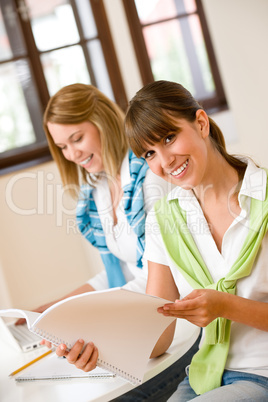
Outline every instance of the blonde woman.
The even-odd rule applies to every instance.
[[[148,170],[148,166],[144,159],[137,158],[129,148],[123,125],[124,115],[117,105],[109,99],[94,86],[81,84],[75,84],[60,89],[50,100],[45,111],[43,122],[50,149],[59,169],[63,184],[77,200],[77,224],[81,232],[100,252],[105,269],[72,294],[87,291],[101,290],[110,287],[127,285],[134,290],[145,290],[146,276],[146,270],[142,270],[142,258],[144,246],[145,215],[156,200],[166,193],[167,189],[166,183]]]

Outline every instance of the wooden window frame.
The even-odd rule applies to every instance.
[[[113,43],[103,2],[103,0],[87,0],[90,2],[98,33],[96,37],[100,41],[111,85],[115,98],[115,102],[125,111],[127,108],[128,102],[115,50]],[[25,146],[12,149],[0,154],[0,176],[14,171],[26,168],[43,163],[52,159],[44,134],[44,141],[39,142]],[[36,46],[31,27],[30,21],[22,17],[19,11],[18,16],[20,23],[22,32],[27,50],[26,56],[30,65],[32,78],[35,83],[41,105],[43,113],[50,97],[48,90],[40,57],[44,52],[39,51]],[[71,0],[78,29],[81,36],[82,29],[79,23],[77,12],[74,1]],[[89,57],[85,57],[88,70],[92,73],[91,63]],[[77,44],[83,48],[86,44],[87,40],[82,38]],[[17,61],[18,57],[14,57],[5,61],[1,61],[0,64]],[[21,0],[19,5],[17,0],[13,0],[17,10],[21,5]],[[91,84],[96,85],[93,80]],[[66,48],[69,46],[65,46],[61,48]],[[36,132],[36,138],[38,137]]]
[[[140,21],[134,0],[123,0],[123,2],[134,47],[143,85],[153,82],[154,78],[145,42]],[[209,60],[211,71],[214,79],[216,96],[210,99],[200,99],[200,101],[206,110],[210,112],[217,112],[228,108],[225,94],[212,44],[207,23],[205,17],[205,15],[201,0],[195,0],[198,14]]]

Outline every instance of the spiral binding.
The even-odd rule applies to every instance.
[[[80,378],[88,380],[104,379],[111,378],[106,376],[105,376],[97,374],[95,375],[85,376],[81,377],[63,376],[51,376],[48,378],[42,378],[36,377],[38,378],[32,377],[23,377],[23,376],[15,378],[16,381],[21,382],[33,381],[42,380],[67,380],[77,378],[81,379]]]
[[[32,332],[33,332],[44,339],[50,342],[56,346],[58,346],[63,343],[66,344],[67,348],[70,349],[71,349],[72,345],[70,343],[66,342],[62,339],[54,336],[46,331],[36,327],[35,326],[32,330]]]
[[[111,364],[110,364],[99,358],[97,362],[97,365],[102,368],[107,369],[113,373],[124,379],[128,380],[130,382],[134,385],[138,385],[142,383],[142,381],[138,378],[134,376],[133,376],[126,372]]]

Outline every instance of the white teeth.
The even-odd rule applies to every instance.
[[[79,163],[82,165],[85,165],[91,160],[93,155],[90,156],[90,157],[85,160]]]
[[[176,176],[183,172],[188,165],[188,159],[180,168],[175,171],[174,170],[171,174],[172,176]]]

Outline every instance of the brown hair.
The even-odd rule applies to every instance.
[[[48,122],[65,125],[82,123],[88,121],[94,124],[99,129],[101,140],[103,165],[106,173],[113,177],[119,173],[122,162],[128,148],[128,144],[124,129],[124,114],[118,106],[95,87],[91,85],[79,84],[73,84],[64,87],[57,92],[49,101],[44,114],[43,121],[43,125],[47,138],[50,150],[55,161],[59,169],[63,184],[68,186],[69,191],[74,198],[77,198],[77,189],[80,185],[80,176],[83,183],[89,182],[93,185],[96,183],[99,177],[98,175],[91,176],[85,169],[66,159],[63,155],[61,150],[55,145],[47,126]]]
[[[190,92],[178,83],[163,80],[151,83],[139,90],[130,102],[125,121],[125,130],[131,147],[136,155],[139,157],[143,154],[146,148],[146,144],[153,144],[159,141],[169,133],[178,130],[172,117],[185,119],[189,122],[194,122],[196,118],[196,111],[203,108],[193,97]],[[246,164],[234,156],[227,153],[224,136],[214,120],[209,117],[210,127],[210,138],[213,144],[229,164],[237,170],[240,179],[242,178],[246,167]]]

